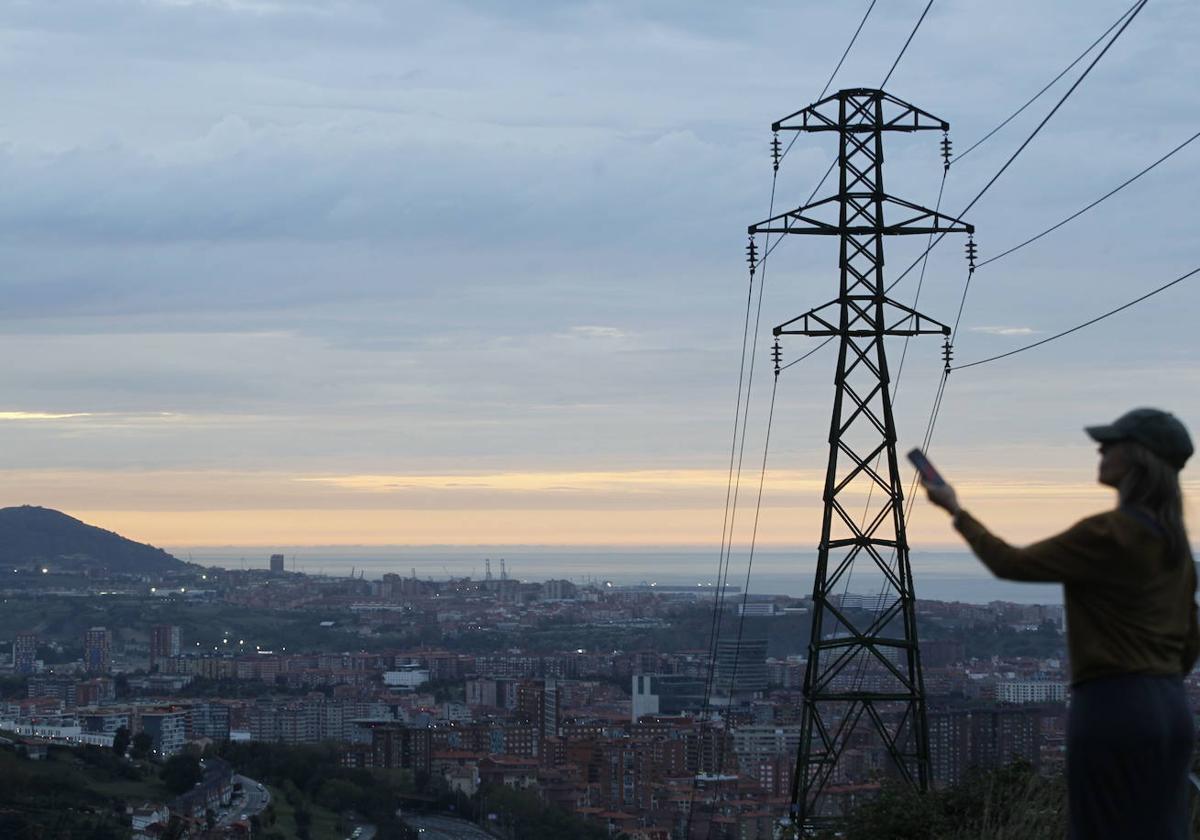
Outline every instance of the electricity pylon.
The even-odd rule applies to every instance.
[[[773,124],[773,131],[836,132],[839,138],[838,193],[750,226],[749,233],[824,235],[840,237],[840,281],[838,298],[775,327],[774,334],[839,338],[821,533],[813,592],[812,630],[805,675],[801,741],[792,793],[792,817],[803,832],[837,815],[817,802],[830,782],[849,780],[854,771],[838,765],[853,755],[862,762],[861,774],[874,770],[898,776],[922,791],[928,788],[930,769],[924,688],[915,623],[915,601],[904,518],[902,484],[896,452],[896,432],[885,343],[886,337],[950,333],[950,328],[886,296],[884,278],[884,237],[974,231],[963,221],[886,194],[883,187],[884,132],[949,131],[947,122],[877,89],[844,89]],[[852,737],[865,714],[891,766],[874,766],[870,741]],[[846,588],[858,562],[856,586],[878,586],[879,597],[853,598],[835,593],[839,585]]]

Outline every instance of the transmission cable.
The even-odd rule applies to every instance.
[[[1138,0],[1110,39],[1056,104],[1021,145],[959,215],[960,219],[984,195],[1066,101],[1123,33],[1145,6],[1148,0]],[[1200,270],[1197,269],[1136,300],[1058,335],[1047,338],[1022,348],[987,359],[974,362],[970,366],[981,364],[1038,346],[1085,327],[1137,303],[1185,279]],[[951,370],[965,368],[969,365],[963,365],[958,368],[944,369],[931,412],[922,449],[927,452],[931,443]],[[973,272],[969,270],[950,343],[953,347]],[[908,509],[911,510],[918,478],[915,474],[911,487]],[[893,288],[918,263],[914,262],[887,289]],[[927,250],[934,248],[947,234],[941,234]]]
[[[1200,132],[1196,132],[1185,140],[1135,174],[1090,203],[1035,235],[977,264],[977,269],[983,268],[1028,246],[1050,234],[1089,211],[1132,184],[1200,138]],[[797,358],[781,366],[780,371],[785,370],[803,361],[835,338],[829,337],[814,348]],[[960,302],[956,323],[961,317],[965,296]],[[920,259],[925,260],[929,254],[925,253]]]
[[[858,25],[842,55],[817,98],[818,101],[824,98],[836,76],[857,39],[872,11],[876,4],[877,0],[872,0]],[[779,163],[785,158],[800,135],[797,133],[780,156]]]
[[[1186,280],[1200,272],[1200,266],[1166,283],[1124,304],[1066,330],[1007,352],[961,365],[954,366],[952,370],[961,370],[985,364],[1036,348],[1083,329],[1132,307]]]
[[[1134,3],[1089,46],[1049,82],[1028,100],[1000,123],[964,151],[954,156],[953,162],[957,162],[988,140],[1024,111],[1060,80],[1084,58],[1114,29],[1126,18],[1138,4]]]
[[[1139,0],[1116,32],[1075,81],[1017,149],[966,206],[956,216],[961,219],[990,189],[1032,141],[1074,92],[1123,33],[1145,6],[1148,0]],[[924,252],[900,274],[884,291],[889,291],[919,264],[924,256]],[[942,232],[925,251],[933,250],[948,234]]]
[[[916,34],[932,5],[934,0],[929,1],[908,37],[892,64],[887,74],[879,86],[880,89],[884,88],[900,62],[913,38]],[[810,204],[836,166],[838,159],[836,155],[827,169],[802,206]],[[780,158],[780,163],[799,138],[801,132],[796,131]],[[786,238],[781,235],[773,246],[765,249],[764,258],[780,244]],[[859,26],[859,31],[874,5],[874,0]],[[822,100],[830,83],[827,83],[826,88],[816,100]],[[829,81],[832,82],[832,74]],[[858,34],[856,30],[855,39]]]
[[[1200,132],[1197,132],[1143,169],[1086,206],[1032,237],[978,264],[978,269],[1011,254],[1042,238],[1077,218],[1133,183],[1200,137]]]
[[[877,0],[872,0],[837,64],[821,91],[817,98],[819,100],[824,98],[838,72],[841,68],[847,56],[857,39],[872,11],[876,4]]]
[[[881,90],[887,84],[920,27],[933,4],[934,0],[929,0],[916,23],[880,86]]]

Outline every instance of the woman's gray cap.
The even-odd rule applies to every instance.
[[[1182,469],[1195,450],[1187,429],[1177,418],[1168,412],[1151,408],[1139,408],[1128,412],[1109,425],[1103,425],[1086,427],[1086,432],[1095,440],[1102,443],[1129,440],[1136,441],[1177,469]]]

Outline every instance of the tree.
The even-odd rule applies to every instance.
[[[968,837],[974,840],[1000,840],[1005,837],[1026,840],[1051,840],[1065,835],[1065,793],[1062,778],[1041,778],[1028,763],[1016,763],[1003,768],[972,771],[954,787],[917,795],[904,786],[887,783],[876,800],[861,804],[850,814],[842,837],[852,840],[956,840]]]
[[[354,783],[341,779],[328,779],[322,783],[315,798],[319,804],[335,812],[341,812],[355,807],[364,795],[364,790]]]
[[[140,732],[132,738],[132,754],[134,758],[146,758],[150,753],[153,746],[153,739],[147,732]]]
[[[190,789],[204,777],[197,756],[187,753],[171,756],[164,765],[161,772],[161,777],[164,784],[172,793],[181,794]]]
[[[131,740],[131,736],[129,730],[126,726],[120,726],[114,735],[113,750],[118,756],[124,756],[128,750]]]

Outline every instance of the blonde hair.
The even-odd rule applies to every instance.
[[[1179,480],[1179,471],[1140,443],[1126,440],[1126,452],[1130,468],[1119,484],[1118,491],[1121,505],[1143,509],[1153,517],[1164,531],[1168,544],[1168,555],[1171,561],[1186,559],[1191,562],[1191,549],[1184,520],[1182,491]]]

